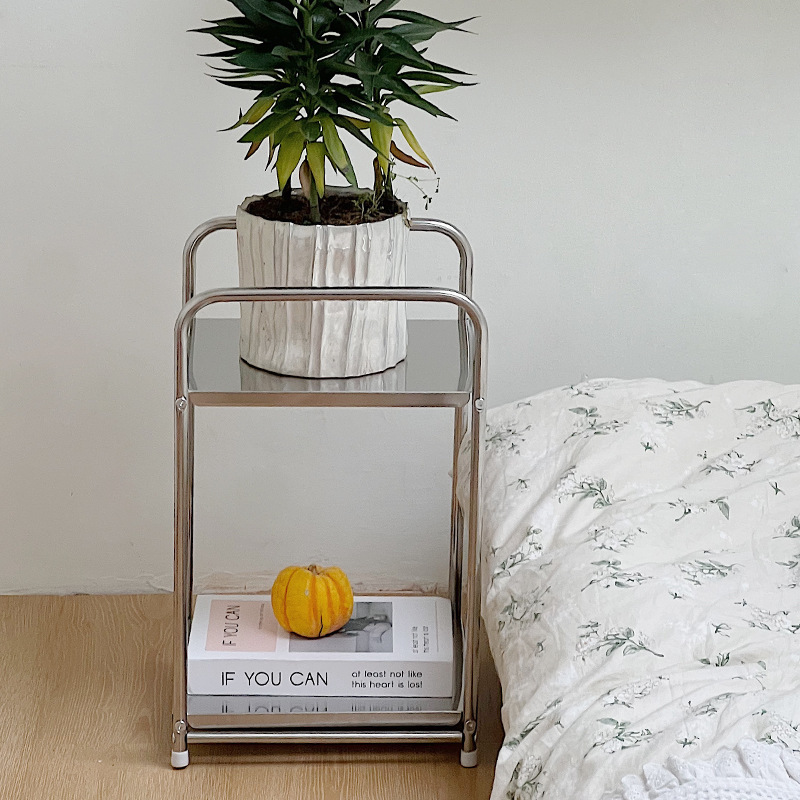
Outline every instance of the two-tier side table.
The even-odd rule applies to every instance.
[[[418,287],[316,288],[225,288],[195,294],[196,254],[200,243],[212,232],[236,228],[234,217],[215,218],[198,227],[187,240],[183,260],[183,306],[175,325],[175,515],[174,548],[174,679],[171,765],[179,769],[189,764],[189,743],[318,743],[322,744],[421,743],[460,743],[462,766],[476,765],[478,644],[480,618],[479,561],[481,458],[484,440],[487,327],[483,313],[472,299],[472,250],[463,234],[447,222],[425,219],[412,220],[410,230],[441,233],[457,245],[460,261],[459,289]],[[453,695],[445,710],[271,714],[194,714],[187,692],[187,645],[192,622],[193,576],[194,410],[198,406],[329,407],[448,407],[454,409],[453,456],[448,593],[453,611],[455,677]],[[457,320],[408,320],[408,357],[396,367],[374,375],[348,379],[304,379],[277,375],[251,367],[239,358],[239,319],[196,318],[200,310],[212,304],[269,301],[301,302],[314,300],[406,301],[450,304],[458,309]],[[457,491],[460,475],[463,491]]]

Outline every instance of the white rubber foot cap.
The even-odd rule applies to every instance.
[[[171,766],[176,769],[186,768],[189,764],[189,751],[187,750],[180,752],[172,751],[171,756]]]
[[[462,750],[460,754],[460,763],[463,768],[475,768],[478,764],[478,753],[477,749],[469,752]]]

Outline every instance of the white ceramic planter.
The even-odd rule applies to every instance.
[[[399,363],[406,357],[407,339],[405,304],[397,302],[335,301],[243,303],[241,307],[240,356],[251,365],[280,374],[311,378],[360,376],[380,372]],[[240,282],[241,287],[318,287],[401,286],[405,284],[408,225],[404,214],[379,222],[348,226],[304,225],[264,220],[245,211],[252,196],[239,205],[236,216]]]

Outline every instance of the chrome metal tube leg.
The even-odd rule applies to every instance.
[[[482,483],[482,456],[485,440],[485,390],[487,342],[483,322],[480,315],[474,320],[475,346],[473,354],[473,399],[469,424],[470,444],[469,498],[466,515],[468,536],[467,549],[467,572],[465,625],[464,736],[461,755],[461,764],[466,767],[476,766],[477,762],[477,715],[479,664],[478,652],[480,621],[480,562],[479,557],[481,526],[480,508]]]
[[[186,639],[188,645],[188,634],[190,629],[192,614],[193,580],[194,572],[194,510],[195,436],[195,406],[190,401],[186,410],[186,452],[185,475],[186,524],[184,545],[185,549],[185,566],[183,598],[185,615],[187,623],[186,632]]]
[[[454,615],[455,619],[461,620],[461,600],[463,545],[463,516],[458,498],[458,458],[463,434],[463,412],[462,408],[455,408],[454,413],[454,430],[451,499],[451,528],[450,551],[450,565],[448,587],[448,594],[454,606]]]
[[[185,332],[176,328],[176,340],[175,459],[173,614],[173,652],[174,666],[171,764],[175,769],[188,766],[189,758],[187,738],[187,649],[191,595],[191,541],[192,485],[193,435],[194,416],[189,397],[187,376],[188,370]]]
[[[187,767],[189,763],[189,754],[187,740],[187,723],[183,720],[173,721],[171,764],[172,768],[179,769]]]
[[[475,719],[469,719],[465,721],[460,759],[461,767],[470,768],[477,766],[478,762],[477,740],[476,736],[477,724]]]

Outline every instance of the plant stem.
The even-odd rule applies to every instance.
[[[310,201],[311,222],[316,225],[322,223],[319,204],[319,197],[315,181],[312,178],[311,183],[309,203]]]
[[[376,157],[373,162],[374,174],[374,201],[377,202],[383,192],[384,186],[384,176],[380,166],[379,159]]]

